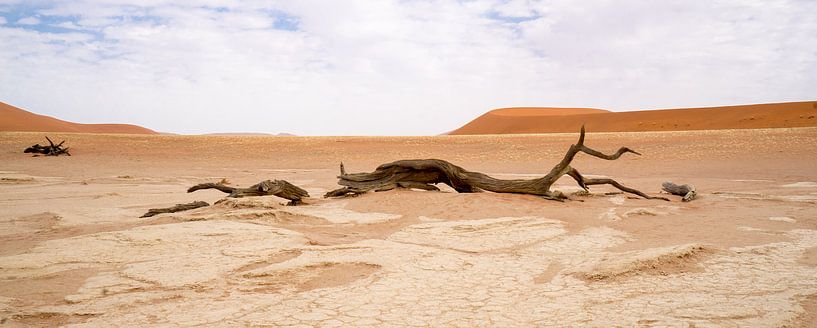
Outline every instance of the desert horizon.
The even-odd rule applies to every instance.
[[[675,131],[774,128],[809,127],[817,126],[817,101],[789,102],[690,108],[636,110],[615,112],[603,109],[588,108],[536,107],[510,107],[490,110],[458,128],[438,134],[464,135],[499,134],[572,133],[583,125],[597,132]],[[20,108],[0,102],[0,131],[23,132],[121,133],[126,134],[177,134],[169,132],[157,132],[148,128],[129,124],[86,124],[70,122],[47,116],[32,113]],[[232,132],[214,132],[194,134],[205,136],[297,136],[289,132]]]

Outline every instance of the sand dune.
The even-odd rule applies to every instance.
[[[138,134],[158,134],[155,131],[139,126],[127,124],[84,124],[65,121],[47,116],[35,114],[13,106],[0,102],[0,131],[50,132],[96,133]]]
[[[667,131],[737,129],[799,127],[817,126],[817,101],[697,108],[631,111],[627,112],[611,112],[600,109],[578,108],[504,108],[490,111],[449,134],[459,135],[474,134],[510,134],[576,132],[583,123],[591,132]]]

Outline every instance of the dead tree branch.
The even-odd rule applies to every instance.
[[[417,188],[429,190],[438,190],[433,184],[443,183],[462,193],[478,192],[482,190],[500,193],[512,193],[536,195],[547,199],[563,201],[568,197],[559,191],[550,190],[551,186],[562,176],[569,175],[586,191],[590,185],[608,184],[622,191],[640,196],[647,199],[670,200],[663,197],[650,196],[640,191],[623,185],[612,179],[606,178],[586,178],[570,165],[577,154],[581,152],[607,160],[615,160],[626,153],[641,154],[629,148],[622,147],[612,154],[605,154],[584,145],[585,130],[582,126],[578,142],[570,147],[562,160],[543,177],[529,180],[521,179],[507,180],[494,178],[482,173],[469,171],[444,160],[436,159],[402,160],[381,165],[374,172],[347,174],[342,164],[338,184],[344,187],[326,193],[323,197],[336,197],[361,194],[370,191],[383,191],[398,188]]]
[[[215,189],[229,194],[228,197],[237,198],[255,196],[262,196],[273,195],[290,200],[289,205],[296,205],[302,203],[302,199],[310,196],[307,191],[284,180],[266,180],[247,188],[240,188],[232,187],[219,183],[204,183],[193,186],[188,189],[188,193],[204,189]]]
[[[184,204],[178,204],[174,206],[166,208],[149,209],[148,212],[141,216],[140,218],[151,217],[159,214],[166,213],[172,213],[189,210],[197,208],[209,206],[208,202],[200,201],[195,201],[190,203]]]
[[[42,146],[38,144],[32,146],[25,149],[23,153],[33,153],[37,156],[36,154],[42,154],[46,156],[58,156],[64,154],[70,156],[72,155],[68,152],[69,148],[67,147],[63,148],[62,146],[65,142],[64,140],[58,144],[56,146],[51,139],[46,136],[46,138],[50,145],[46,146]]]

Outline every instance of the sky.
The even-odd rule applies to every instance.
[[[41,114],[82,123],[133,123],[164,132],[191,134],[219,132],[293,133],[299,135],[434,135],[453,130],[493,108],[525,106],[602,108],[615,111],[813,100],[817,99],[817,0],[613,1],[462,0],[458,1],[388,0],[197,1],[181,0],[0,0],[0,101]]]

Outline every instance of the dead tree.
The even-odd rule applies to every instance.
[[[197,208],[209,206],[208,202],[200,201],[190,202],[192,203],[182,204],[178,204],[174,206],[166,208],[149,209],[148,212],[141,216],[140,218],[151,217],[159,214],[166,213],[172,213],[189,210]]]
[[[383,191],[398,188],[415,188],[427,190],[439,190],[434,184],[443,183],[462,193],[478,192],[482,190],[500,193],[512,193],[536,195],[551,200],[563,201],[568,198],[564,193],[549,189],[560,177],[567,175],[572,177],[586,192],[591,185],[609,184],[622,191],[640,196],[647,199],[657,199],[669,201],[667,198],[650,196],[638,190],[627,187],[610,178],[586,178],[570,165],[576,155],[581,152],[607,160],[615,160],[625,153],[641,154],[626,147],[621,147],[615,154],[607,155],[584,145],[585,131],[583,126],[577,143],[570,147],[561,162],[552,168],[548,174],[540,178],[527,180],[521,179],[509,180],[497,179],[482,173],[468,171],[447,161],[436,159],[402,160],[381,165],[374,172],[347,174],[341,162],[338,184],[345,187],[325,193],[324,197],[334,197],[356,195],[371,191]]]
[[[51,139],[46,136],[46,138],[50,145],[46,146],[42,146],[38,144],[32,146],[25,149],[23,153],[31,153],[38,154],[42,154],[46,156],[58,156],[64,154],[70,156],[69,149],[68,147],[64,148],[62,146],[65,142],[64,140],[55,146]]]
[[[262,196],[273,195],[290,200],[289,205],[294,205],[301,204],[303,198],[310,197],[307,191],[284,180],[266,180],[247,188],[241,188],[231,187],[221,183],[204,183],[196,185],[188,189],[188,193],[204,189],[216,189],[229,194],[228,197],[237,198],[253,196]]]

